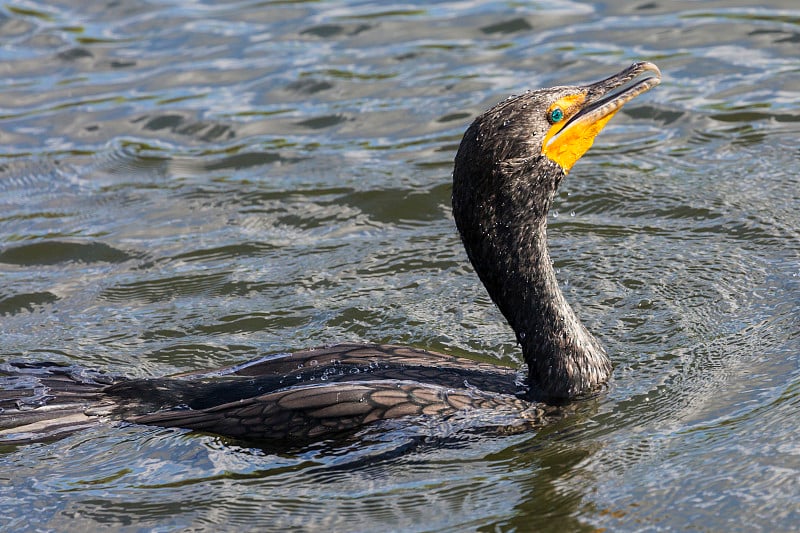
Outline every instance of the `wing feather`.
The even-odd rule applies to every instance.
[[[454,390],[438,386],[406,382],[364,381],[299,386],[247,399],[198,410],[170,410],[129,418],[130,422],[167,427],[178,427],[203,431],[237,438],[256,439],[306,439],[349,430],[377,420],[424,415],[447,415],[472,409],[513,408],[524,418],[532,405],[512,396],[462,389]]]

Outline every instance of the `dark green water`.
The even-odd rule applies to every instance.
[[[541,86],[598,80],[637,60],[656,61],[665,76],[661,86],[630,104],[614,119],[563,185],[550,220],[551,247],[565,292],[585,324],[601,338],[616,364],[610,390],[556,426],[517,436],[464,436],[380,458],[408,436],[399,430],[364,442],[326,443],[288,451],[265,450],[183,431],[111,425],[51,443],[6,449],[0,457],[0,530],[86,531],[101,528],[139,530],[515,531],[631,530],[792,531],[800,524],[800,15],[795,1],[776,2],[424,2],[386,7],[378,2],[97,3],[78,8],[66,3],[33,1],[0,10],[0,360],[59,360],[143,378],[217,366],[273,352],[350,340],[400,343],[516,365],[520,360],[512,335],[467,264],[449,212],[451,164],[461,135],[473,116],[509,94]]]

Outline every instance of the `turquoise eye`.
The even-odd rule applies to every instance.
[[[554,123],[558,122],[563,119],[564,115],[563,111],[559,108],[555,108],[550,112],[550,116],[549,117],[551,122]]]

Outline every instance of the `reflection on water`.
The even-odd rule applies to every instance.
[[[457,432],[438,440],[442,428],[373,427],[354,439],[282,451],[156,428],[110,426],[50,443],[3,450],[0,524],[8,530],[119,527],[165,529],[234,527],[279,528],[466,530],[491,529],[791,529],[800,521],[797,413],[800,406],[800,245],[798,131],[800,13],[791,2],[653,2],[596,4],[564,1],[544,3],[428,3],[388,8],[365,3],[108,4],[32,3],[0,10],[4,73],[0,98],[0,328],[0,359],[59,360],[136,376],[154,376],[227,364],[270,352],[351,340],[402,343],[495,362],[520,363],[513,337],[467,265],[449,213],[451,163],[470,117],[509,94],[540,86],[596,80],[640,58],[657,62],[665,75],[662,85],[616,117],[562,186],[550,224],[552,252],[565,293],[586,323],[604,342],[615,362],[614,382],[599,399],[577,405],[575,414],[536,433],[500,437]]]

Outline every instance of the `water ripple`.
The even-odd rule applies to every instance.
[[[23,360],[51,359],[141,377],[208,368],[278,351],[348,340],[400,342],[509,365],[521,362],[513,335],[473,274],[454,229],[449,208],[451,164],[462,133],[473,116],[510,94],[536,87],[596,80],[636,59],[654,60],[664,72],[662,85],[619,113],[563,183],[550,220],[552,254],[565,294],[586,325],[600,337],[615,362],[614,379],[598,398],[576,404],[574,415],[538,432],[511,436],[476,435],[440,426],[450,439],[431,441],[425,427],[385,426],[347,440],[281,450],[171,430],[111,424],[61,441],[1,451],[0,528],[11,529],[72,529],[298,528],[437,530],[519,530],[737,529],[790,530],[797,522],[797,448],[800,258],[798,152],[800,76],[797,59],[800,20],[795,3],[669,2],[591,3],[563,0],[545,3],[441,2],[395,6],[359,2],[115,3],[104,5],[33,1],[0,9],[2,159],[0,168],[0,355]]]

